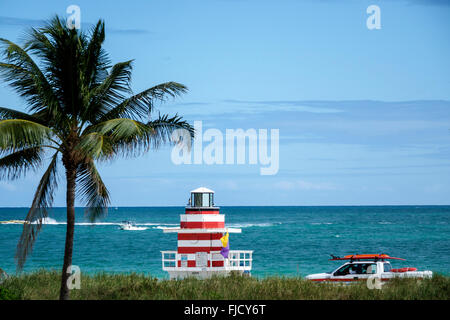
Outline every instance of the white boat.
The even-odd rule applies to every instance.
[[[146,227],[140,227],[136,226],[136,224],[130,221],[123,221],[120,225],[120,229],[125,230],[134,231],[145,230],[148,228]]]

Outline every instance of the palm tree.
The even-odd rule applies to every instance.
[[[110,201],[109,193],[95,165],[99,161],[108,161],[120,156],[136,156],[169,141],[171,133],[177,129],[187,130],[193,138],[193,128],[179,116],[154,115],[156,101],[165,101],[167,97],[175,97],[188,91],[184,85],[174,82],[160,84],[136,94],[132,93],[130,86],[132,66],[132,60],[112,65],[102,46],[105,39],[105,27],[102,19],[88,32],[68,28],[63,20],[56,16],[40,28],[30,30],[27,39],[22,47],[5,39],[0,39],[0,45],[3,55],[0,65],[0,76],[27,102],[28,114],[7,108],[0,108],[0,171],[0,179],[17,179],[30,170],[36,170],[49,157],[50,162],[39,183],[26,219],[16,252],[17,270],[21,271],[42,226],[42,220],[48,216],[48,210],[52,205],[54,192],[57,186],[58,165],[61,159],[65,170],[66,184],[67,226],[61,284],[60,299],[69,299],[68,279],[70,275],[67,271],[72,262],[73,243],[75,219],[75,192],[86,206],[85,213],[92,221],[104,214]],[[39,64],[34,61],[32,55],[39,59]]]

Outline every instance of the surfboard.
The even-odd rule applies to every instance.
[[[331,261],[344,260],[362,260],[366,259],[371,260],[376,260],[380,259],[385,260],[405,260],[405,259],[394,257],[390,257],[389,255],[385,254],[356,254],[354,255],[347,255],[343,257],[337,257],[332,255],[332,259],[328,259]]]

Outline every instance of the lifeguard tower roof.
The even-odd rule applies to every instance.
[[[196,189],[191,191],[191,193],[214,193],[214,191],[204,187],[200,187]]]

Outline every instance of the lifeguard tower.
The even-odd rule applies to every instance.
[[[214,191],[202,187],[192,191],[188,204],[185,209],[185,214],[180,215],[180,227],[163,229],[164,233],[178,233],[178,246],[177,251],[162,251],[162,268],[169,273],[170,279],[181,279],[187,277],[196,277],[202,279],[210,277],[213,275],[226,275],[232,271],[242,274],[250,274],[252,266],[252,250],[228,250],[228,257],[221,253],[223,246],[221,239],[226,233],[241,233],[242,229],[225,227],[225,215],[219,213],[219,207],[214,207]]]

